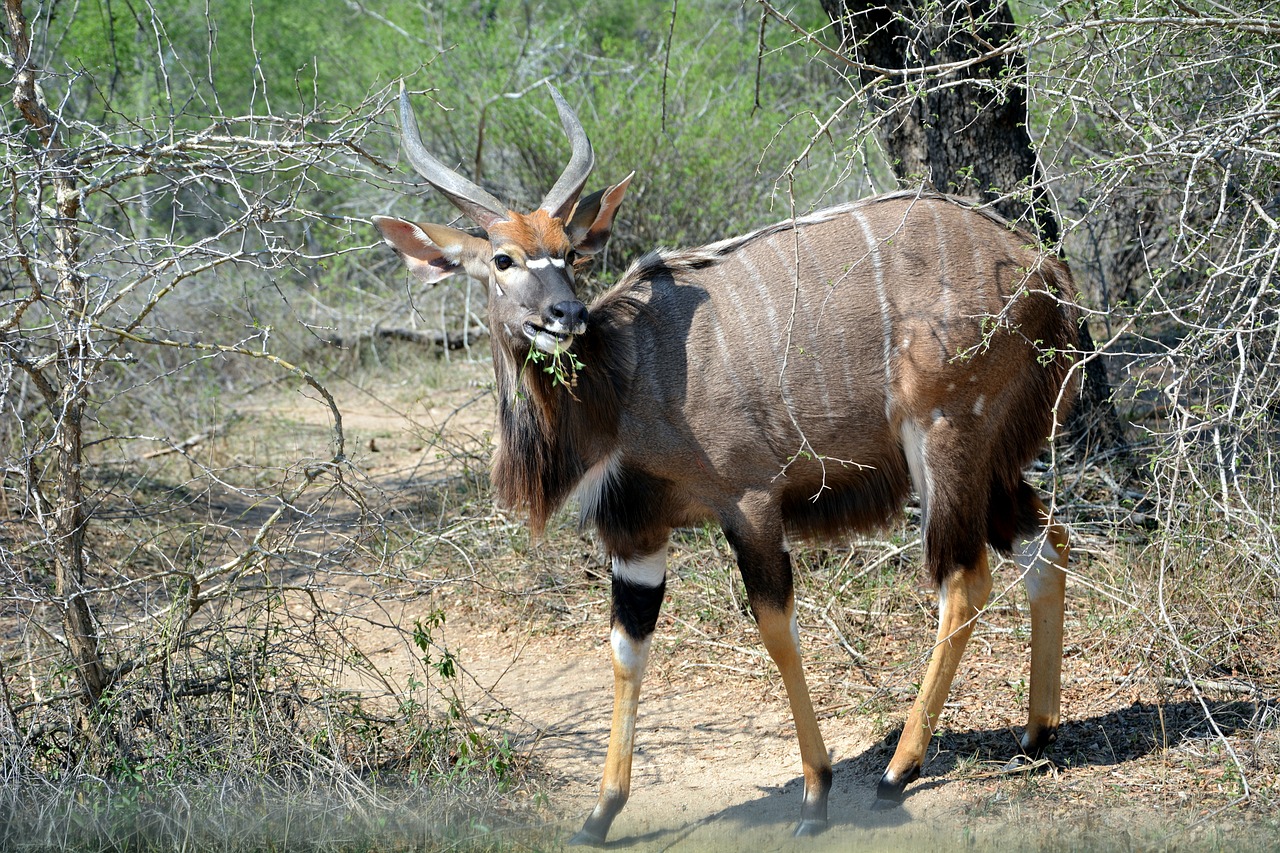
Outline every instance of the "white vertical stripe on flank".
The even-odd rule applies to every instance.
[[[859,210],[852,210],[852,215],[858,223],[867,242],[867,253],[873,265],[876,293],[882,317],[882,343],[884,378],[885,412],[887,418],[891,418],[892,388],[891,352],[892,344],[892,322],[879,243],[864,215]]]
[[[726,337],[723,324],[715,304],[713,303],[705,307],[705,322],[712,326],[716,343],[722,366],[728,375],[729,387],[735,390],[742,387],[740,380],[735,369],[735,362],[743,356],[735,356]]]
[[[844,398],[833,405],[842,411],[833,414],[833,418],[839,418],[846,408],[857,396],[857,381],[861,377],[852,361],[850,348],[847,344],[849,333],[844,324],[844,313],[840,310],[828,310],[832,299],[840,285],[840,278],[831,278],[823,262],[825,258],[815,252],[812,240],[801,230],[796,237],[801,253],[810,265],[811,280],[817,283],[812,292],[813,307],[811,321],[815,342],[824,323],[827,327],[826,333],[822,337],[828,341],[834,340],[840,342],[839,346],[829,347],[820,353],[824,367],[833,367],[843,380],[842,387],[835,389],[836,395],[844,393]],[[824,222],[837,217],[823,218]]]
[[[948,248],[946,240],[946,229],[941,216],[941,212],[944,208],[939,204],[928,204],[934,221],[936,246],[934,254],[937,258],[939,282],[941,297],[942,313],[944,322],[938,327],[940,333],[943,337],[942,343],[949,351],[949,343],[945,337],[947,325],[953,314],[953,299],[952,288],[953,284],[948,277],[949,273],[947,259]],[[952,355],[948,350],[948,356]]]
[[[736,253],[735,256],[748,272],[746,277],[754,287],[758,300],[756,309],[763,308],[768,316],[764,334],[769,351],[774,355],[774,365],[781,365],[781,360],[778,343],[781,338],[781,326],[767,285],[751,258],[750,247]],[[755,353],[746,353],[744,357],[752,357]],[[744,317],[751,316],[752,312],[744,312]]]
[[[809,341],[808,350],[801,355],[807,366],[811,367],[817,384],[825,416],[830,420],[834,415],[823,363],[824,352],[817,347],[818,337],[814,328],[819,318],[812,315],[809,310],[811,300],[807,299],[808,294],[802,289],[796,300],[788,298],[785,303],[789,312],[794,304],[797,316],[793,319],[791,340],[797,355],[805,345],[795,343],[801,334]],[[798,267],[798,258],[793,241],[799,237],[792,232],[780,232],[788,234],[786,249],[778,244],[778,234],[769,235],[766,242],[789,272],[792,287],[797,286],[797,277],[801,282],[809,280]]]
[[[710,270],[715,276],[715,287],[707,287],[713,303],[724,309],[724,313],[732,322],[731,328],[722,323],[716,326],[717,345],[723,359],[722,365],[737,377],[735,367],[746,363],[755,378],[754,382],[739,383],[734,386],[735,396],[742,398],[744,394],[751,403],[759,403],[758,399],[754,396],[758,389],[765,387],[766,373],[761,366],[761,360],[758,356],[758,345],[752,337],[752,330],[757,324],[750,322],[748,318],[757,315],[748,311],[742,300],[743,293],[737,288],[742,276],[738,274],[726,274],[725,269],[733,267],[728,264],[720,264]],[[711,311],[717,317],[721,316],[719,311]]]

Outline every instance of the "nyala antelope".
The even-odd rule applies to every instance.
[[[639,693],[664,593],[668,539],[673,528],[718,521],[732,547],[764,645],[781,672],[797,731],[805,784],[798,836],[824,830],[832,771],[802,671],[788,540],[829,538],[880,526],[897,514],[913,489],[919,499],[925,566],[939,589],[940,619],[930,663],[876,795],[896,802],[918,774],[964,648],[992,587],[986,545],[1013,556],[1025,577],[1032,623],[1029,717],[1020,747],[1034,756],[1054,738],[1060,717],[1060,682],[1067,536],[1023,477],[1023,469],[1043,447],[1072,396],[1071,354],[1077,342],[1072,280],[1065,266],[997,216],[940,195],[906,191],[842,205],[696,249],[652,252],[638,260],[609,291],[586,307],[574,291],[577,264],[603,249],[631,178],[580,198],[594,161],[592,146],[571,108],[551,89],[572,152],[569,164],[536,211],[521,214],[447,167],[425,149],[406,93],[399,98],[403,148],[412,166],[485,234],[379,216],[372,220],[415,276],[430,285],[461,272],[485,283],[500,420],[491,480],[500,502],[526,515],[535,534],[572,494],[611,558],[614,712],[598,801],[574,842],[600,845],[628,798]],[[530,358],[563,359],[561,372],[525,365]]]

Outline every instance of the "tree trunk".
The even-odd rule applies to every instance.
[[[1001,215],[1026,227],[1052,247],[1059,243],[1062,231],[1050,205],[1042,174],[1029,133],[1025,57],[1019,52],[1002,53],[947,72],[926,72],[925,68],[973,61],[1007,44],[1017,31],[1009,5],[1003,0],[954,0],[941,6],[902,0],[821,0],[841,39],[841,50],[860,64],[860,80],[884,115],[877,129],[882,144],[900,181],[988,201]],[[1103,361],[1095,357],[1087,363],[1080,398],[1066,426],[1071,441],[1087,448],[1112,448],[1122,443],[1123,431],[1110,400],[1110,389]],[[1087,356],[1096,350],[1087,325],[1080,328],[1080,350]],[[885,71],[906,72],[882,78]]]
[[[56,279],[59,343],[57,358],[41,369],[31,365],[54,424],[52,439],[56,462],[56,495],[51,502],[51,512],[41,514],[47,537],[52,546],[57,600],[62,610],[65,639],[86,709],[94,709],[108,679],[99,648],[97,628],[85,597],[85,528],[87,523],[83,497],[83,422],[92,354],[86,349],[84,319],[86,307],[85,284],[79,270],[79,194],[75,173],[58,126],[39,93],[36,68],[30,56],[30,36],[21,0],[4,0],[5,36],[10,45],[14,67],[14,105],[42,143],[39,155],[51,176],[54,195],[54,252],[52,266]]]

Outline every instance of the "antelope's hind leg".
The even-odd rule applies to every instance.
[[[1048,521],[1048,512],[1043,503],[1027,486],[1022,491],[1037,521],[1036,531],[1029,536],[1021,537],[1014,543],[1014,558],[1023,574],[1029,601],[1031,620],[1031,667],[1028,723],[1020,744],[1025,755],[1038,758],[1055,738],[1060,721],[1060,705],[1066,572],[1069,550],[1066,528]]]
[[[776,551],[746,546],[737,536],[729,535],[735,549],[752,611],[766,649],[778,668],[784,683],[797,733],[803,768],[804,794],[800,821],[795,830],[796,837],[818,835],[828,826],[828,798],[832,781],[831,762],[817,724],[802,665],[798,628],[796,622],[792,572],[789,555],[782,550],[780,535]]]
[[[665,590],[665,569],[667,552],[665,545],[660,551],[630,560],[613,557],[611,646],[614,680],[614,706],[608,747],[598,801],[581,830],[570,840],[570,844],[600,846],[604,844],[613,821],[629,798],[636,721],[641,684]]]

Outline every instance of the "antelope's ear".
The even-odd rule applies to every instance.
[[[434,284],[460,271],[482,281],[487,281],[490,246],[486,240],[446,226],[413,223],[392,217],[374,216],[371,221],[381,232],[385,241],[400,254],[412,274],[425,283]]]
[[[603,249],[610,235],[614,219],[630,181],[635,176],[633,171],[618,184],[584,197],[577,203],[566,230],[575,251],[581,255],[594,255]]]

